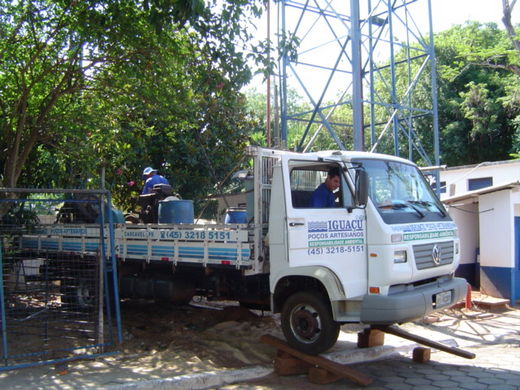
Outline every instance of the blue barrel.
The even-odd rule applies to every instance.
[[[194,209],[192,200],[183,200],[176,199],[172,200],[167,200],[159,201],[159,207],[158,211],[159,215],[159,223],[190,224],[194,224]]]
[[[247,212],[245,209],[239,208],[230,208],[226,209],[225,224],[246,224],[247,222]]]

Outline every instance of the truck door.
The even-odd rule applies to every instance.
[[[294,156],[283,156],[282,166],[284,178],[284,186],[287,208],[288,255],[290,267],[307,266],[320,266],[325,267],[333,271],[341,282],[347,298],[351,298],[365,294],[367,290],[366,227],[365,210],[348,208],[354,204],[352,181],[347,178],[348,173],[343,173],[340,164],[313,160],[296,160]],[[312,193],[320,184],[325,182],[331,168],[339,169],[340,177],[340,186],[335,195],[336,199],[334,207],[313,207]]]

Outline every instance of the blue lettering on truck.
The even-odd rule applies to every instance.
[[[356,252],[362,252],[364,249],[364,239],[363,218],[347,220],[308,221],[308,231],[307,235],[308,241],[308,255],[335,254],[340,254]]]

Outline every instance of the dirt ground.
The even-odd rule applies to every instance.
[[[273,316],[270,312],[253,311],[239,306],[234,302],[210,302],[196,297],[190,305],[178,306],[142,301],[124,301],[121,306],[121,313],[123,320],[123,343],[122,350],[125,356],[139,356],[146,361],[151,359],[158,362],[178,360],[185,363],[185,369],[194,371],[214,369],[239,368],[250,365],[269,364],[275,356],[275,348],[259,343],[260,336],[266,334],[282,337],[278,316]]]

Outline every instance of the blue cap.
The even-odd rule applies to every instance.
[[[143,172],[143,176],[147,176],[151,173],[153,172],[157,172],[157,169],[155,169],[151,167],[146,167]]]

